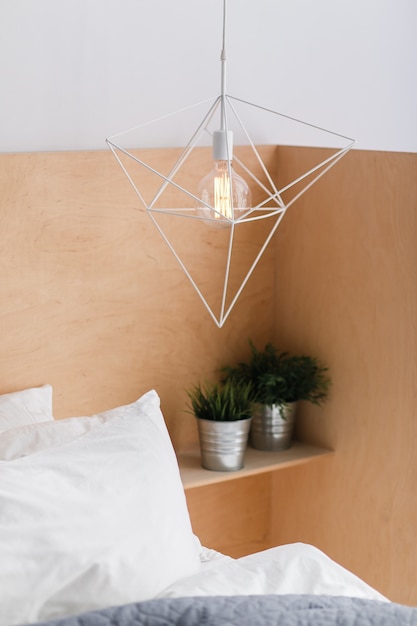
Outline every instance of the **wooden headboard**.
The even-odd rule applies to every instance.
[[[301,541],[313,543],[397,602],[416,603],[415,567],[416,559],[416,404],[417,218],[417,154],[353,151],[290,211],[224,327],[217,329],[146,213],[138,209],[138,200],[109,151],[0,155],[0,393],[49,382],[53,385],[56,417],[90,413],[131,401],[153,386],[161,396],[163,411],[177,450],[196,440],[194,419],[185,412],[185,387],[213,374],[217,367],[247,354],[249,336],[259,343],[272,338],[280,347],[319,355],[330,366],[333,383],[330,402],[301,416],[299,431],[306,440],[336,448],[330,471],[327,462],[277,473],[271,478],[254,476],[187,494],[195,531],[207,544],[235,556],[279,543]],[[308,166],[312,150],[286,147],[268,154],[292,181],[300,169]],[[162,149],[157,158],[167,158]]]
[[[194,442],[196,435],[193,418],[185,412],[186,398],[185,389],[199,380],[212,377],[217,368],[247,352],[249,336],[259,342],[271,338],[273,326],[274,249],[272,244],[242,293],[240,301],[222,329],[216,327],[169,249],[145,212],[140,208],[138,198],[109,150],[102,151],[13,154],[0,155],[0,248],[1,252],[0,315],[1,349],[0,394],[45,383],[53,384],[55,417],[86,415],[132,401],[150,388],[156,388],[161,397],[162,406],[174,444],[179,449]],[[276,158],[276,149],[265,149],[265,158]],[[156,155],[163,161],[169,150],[160,150]]]

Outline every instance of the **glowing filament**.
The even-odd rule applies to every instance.
[[[224,217],[228,219],[233,219],[233,209],[230,189],[231,185],[228,172],[224,172],[219,176],[215,176],[214,181],[214,207],[216,211],[215,218],[220,218]]]

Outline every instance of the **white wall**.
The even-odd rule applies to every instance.
[[[104,148],[104,137],[219,93],[222,0],[0,0],[0,150],[4,152]],[[398,151],[417,151],[417,80],[417,0],[233,0],[228,0],[228,93],[357,139],[357,148]],[[303,136],[298,136],[293,143],[303,143]]]

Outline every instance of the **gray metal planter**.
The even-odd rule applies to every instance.
[[[197,419],[198,428],[200,443],[202,466],[207,469],[217,471],[235,471],[241,469],[244,463],[244,457],[247,446],[250,425],[252,417],[246,419],[231,421],[218,421],[201,419]]]
[[[250,433],[250,442],[251,446],[257,449],[267,451],[277,451],[286,449],[290,447],[293,433],[295,415],[297,402],[280,405],[271,405],[255,404],[254,407]]]

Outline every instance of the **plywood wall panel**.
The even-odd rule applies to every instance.
[[[178,447],[186,447],[197,440],[194,418],[185,412],[186,398],[185,389],[199,380],[215,377],[220,366],[239,358],[248,350],[248,335],[264,339],[272,334],[274,269],[271,248],[243,292],[238,306],[220,330],[214,324],[170,251],[144,211],[127,180],[109,150],[93,152],[13,154],[0,156],[0,351],[0,393],[49,382],[54,386],[54,409],[57,417],[88,414],[132,401],[150,388],[157,388],[173,440]],[[172,159],[172,151],[159,150],[156,155],[161,164]],[[209,264],[203,257],[200,262],[208,277],[214,279]]]
[[[270,528],[271,502],[270,498],[271,490],[271,478],[269,474],[264,474],[200,488],[193,488],[186,491],[187,500],[194,531],[206,547],[212,548],[236,558],[271,547]]]
[[[286,516],[282,519],[277,508],[273,513],[275,540],[280,541],[305,540],[314,543],[394,600],[417,604],[417,458],[416,454],[417,432],[417,156],[412,154],[377,153],[353,151],[321,180],[287,215],[277,235],[276,342],[287,349],[305,351],[320,357],[329,365],[333,383],[329,400],[322,408],[303,406],[297,432],[301,437],[330,446],[337,452],[330,465],[294,469],[285,490],[290,497]],[[289,170],[309,158],[308,151],[287,149],[280,157],[281,166]],[[274,489],[282,490],[282,479],[276,474]]]
[[[1,393],[47,382],[53,384],[56,417],[87,414],[131,401],[152,386],[158,390],[171,435],[178,450],[196,443],[195,419],[186,412],[186,386],[212,376],[221,365],[242,359],[247,353],[249,336],[259,345],[273,338],[280,348],[314,354],[329,365],[333,381],[329,400],[322,408],[303,405],[297,429],[301,438],[336,449],[334,457],[266,477],[188,492],[193,520],[204,541],[235,556],[281,542],[310,541],[396,601],[417,604],[417,501],[414,493],[417,480],[417,333],[417,155],[364,152],[352,152],[289,210],[264,258],[243,292],[239,303],[221,331],[216,327],[147,215],[138,209],[137,199],[108,150],[95,152],[0,155],[0,363]],[[268,159],[276,159],[283,184],[325,152],[296,148],[269,149]],[[157,153],[162,162],[172,157],[163,150]]]

